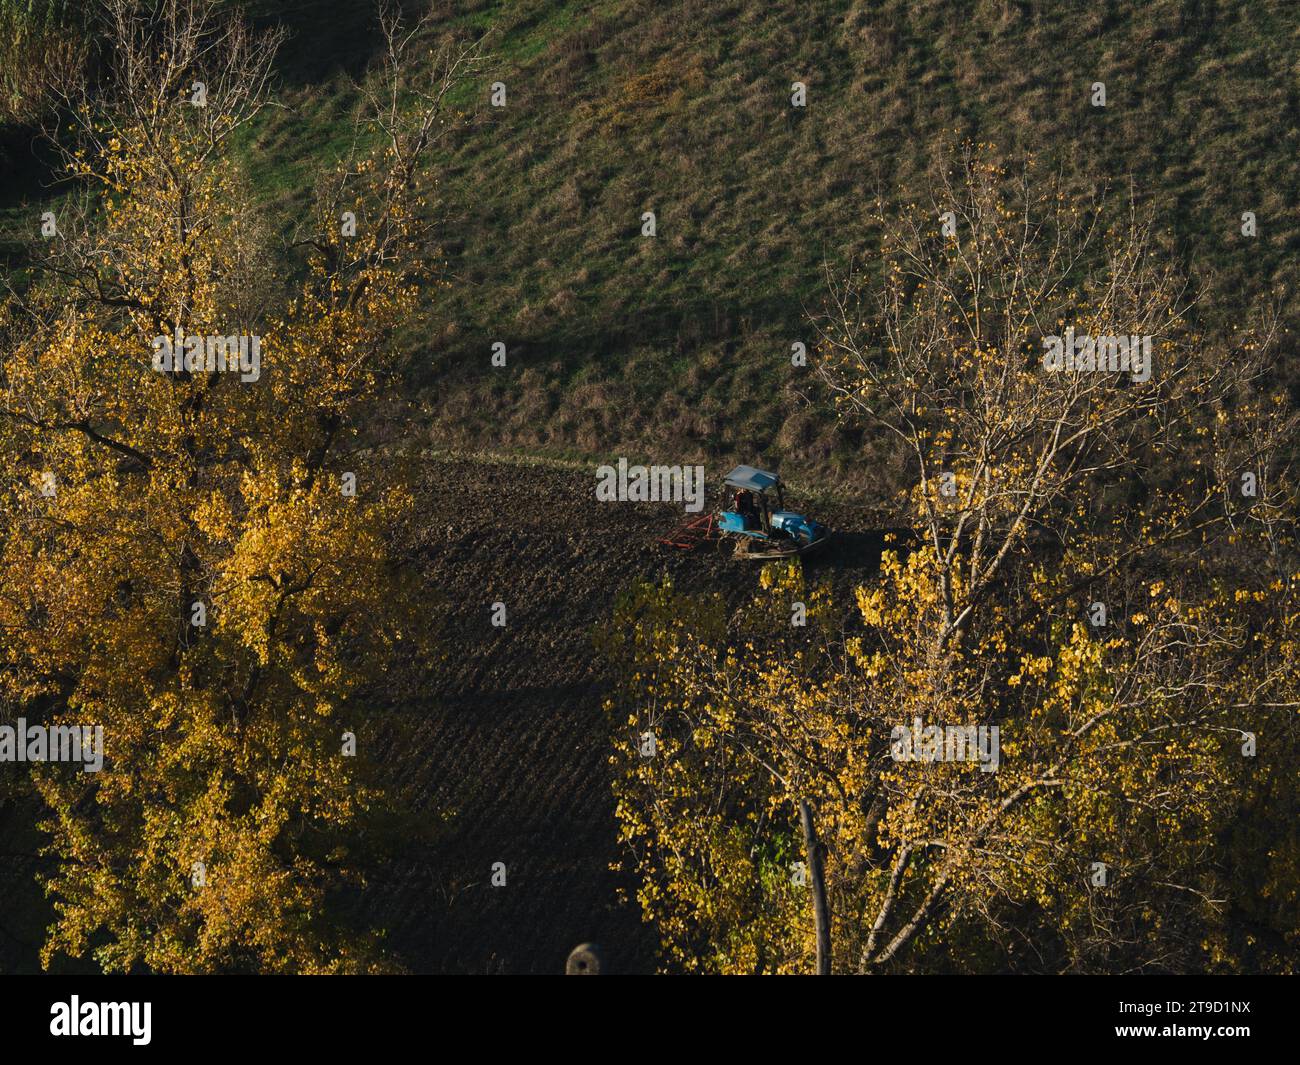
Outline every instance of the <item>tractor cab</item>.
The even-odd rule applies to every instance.
[[[783,491],[777,475],[744,465],[735,468],[724,480],[723,504],[718,515],[719,527],[722,532],[743,533],[770,533],[773,502],[777,511],[784,510]],[[776,499],[768,495],[770,489]]]
[[[724,479],[723,502],[716,516],[718,534],[737,539],[736,554],[750,557],[769,558],[802,553],[822,543],[828,534],[825,527],[785,508],[783,487],[778,475],[742,464],[732,470]]]

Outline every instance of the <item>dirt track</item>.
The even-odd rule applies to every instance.
[[[458,811],[453,835],[424,860],[399,863],[373,890],[368,902],[390,930],[390,942],[414,972],[561,972],[569,949],[586,939],[602,943],[610,966],[620,971],[653,971],[656,941],[632,906],[620,909],[615,903],[615,833],[609,784],[607,728],[601,706],[606,678],[592,651],[591,630],[610,615],[617,592],[635,576],[670,572],[681,590],[718,590],[737,603],[756,587],[757,566],[722,559],[714,552],[680,553],[658,548],[654,539],[681,518],[681,509],[659,504],[597,503],[593,472],[441,460],[426,466],[428,520],[427,580],[449,600],[451,645],[445,685],[429,699],[427,741],[416,751],[392,752],[406,783],[431,807]],[[849,534],[815,567],[843,587],[874,569],[880,545],[873,538]],[[506,887],[489,886],[490,865],[498,860],[507,866]],[[509,621],[503,629],[490,625],[490,605],[505,602]],[[817,516],[840,528],[851,527],[849,515],[818,510]]]

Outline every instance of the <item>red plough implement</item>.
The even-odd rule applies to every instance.
[[[679,526],[666,536],[658,539],[658,543],[665,546],[682,550],[692,550],[702,545],[715,542],[719,537],[715,513],[709,513],[694,518]]]

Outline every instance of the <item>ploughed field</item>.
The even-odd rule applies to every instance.
[[[573,470],[478,461],[438,460],[424,467],[422,502],[428,513],[422,554],[430,589],[446,596],[448,656],[437,691],[429,692],[419,749],[391,752],[401,780],[429,808],[455,811],[448,835],[417,858],[397,863],[373,878],[367,910],[389,930],[389,943],[414,972],[560,972],[571,947],[591,939],[603,946],[607,967],[619,971],[653,971],[656,937],[641,921],[634,902],[620,908],[616,900],[616,833],[610,789],[608,726],[602,707],[609,677],[593,650],[592,631],[611,616],[617,593],[635,577],[668,573],[683,592],[720,591],[737,607],[757,588],[758,565],[726,559],[707,547],[688,553],[661,548],[655,541],[684,516],[680,505],[596,501],[594,467]],[[844,534],[806,562],[811,579],[826,576],[843,592],[876,570],[881,542],[849,508],[808,507],[812,514]],[[492,863],[506,864],[506,886],[490,886]],[[707,500],[716,500],[718,466],[706,470]],[[491,605],[505,603],[507,625],[492,627]],[[797,510],[805,503],[792,492],[787,502]]]

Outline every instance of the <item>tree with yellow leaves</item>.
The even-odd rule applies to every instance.
[[[1100,202],[1081,206],[1027,168],[1015,176],[971,149],[933,183],[930,205],[879,218],[885,235],[879,269],[858,268],[830,288],[818,370],[839,415],[893,440],[915,481],[900,487],[899,510],[916,535],[884,552],[879,581],[858,589],[855,616],[845,629],[824,594],[813,597],[797,568],[768,572],[753,602],[734,616],[663,587],[639,586],[624,599],[605,639],[625,678],[615,700],[617,813],[640,884],[639,900],[675,964],[714,971],[800,972],[812,969],[812,910],[797,825],[799,803],[812,804],[825,853],[835,972],[1286,968],[1300,930],[1296,897],[1284,887],[1295,849],[1257,859],[1274,891],[1266,944],[1235,935],[1228,915],[1251,910],[1256,881],[1236,875],[1229,856],[1245,821],[1268,818],[1281,840],[1300,746],[1295,725],[1297,581],[1285,447],[1294,420],[1283,397],[1267,391],[1262,357],[1274,339],[1269,322],[1228,339],[1197,335],[1185,290],[1149,222],[1135,208],[1107,228]],[[808,627],[790,626],[792,602],[808,603]]]
[[[398,535],[411,505],[401,462],[374,449],[360,432],[395,367],[389,339],[431,279],[426,213],[417,182],[446,117],[443,98],[474,60],[474,51],[449,46],[430,62],[414,59],[415,34],[388,20],[384,63],[367,96],[379,106],[357,136],[364,151],[343,161],[295,255],[275,250],[254,209],[231,140],[268,104],[277,34],[257,36],[210,5],[168,1],[146,14],[127,0],[111,0],[104,27],[115,59],[110,83],[69,102],[73,125],[57,142],[81,198],[62,208],[26,282],[10,284],[0,323],[0,707],[7,719],[102,726],[105,764],[96,774],[52,762],[35,768],[54,865],[46,884],[56,915],[42,957],[91,955],[105,970],[331,972],[387,966],[371,936],[345,932],[328,918],[327,897],[353,877],[384,798],[353,756],[371,740],[370,707],[415,677],[430,648],[423,593],[402,563]]]

